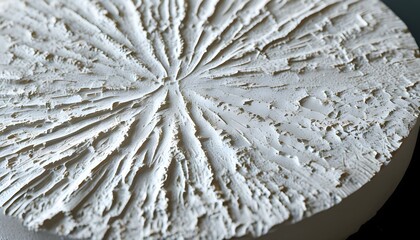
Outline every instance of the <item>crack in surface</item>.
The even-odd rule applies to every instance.
[[[369,181],[391,157],[415,123],[419,112],[420,63],[417,46],[403,23],[378,1],[344,0],[277,1],[179,0],[175,1],[99,0],[54,1],[50,0],[5,0],[0,3],[0,205],[8,215],[19,217],[30,229],[45,229],[74,238],[117,239],[198,237],[210,239],[232,238],[249,234],[260,236],[277,224],[288,221],[296,222],[335,205]]]

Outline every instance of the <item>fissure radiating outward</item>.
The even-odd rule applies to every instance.
[[[60,234],[78,238],[136,239],[140,237],[172,237],[221,239],[250,234],[257,236],[264,234],[274,225],[287,221],[296,221],[333,206],[370,180],[390,158],[417,119],[419,106],[420,63],[416,44],[402,22],[379,1],[337,0],[274,0],[270,1],[186,0],[141,1],[129,0],[6,0],[0,2],[0,205],[8,215],[17,216],[31,229],[46,229]]]

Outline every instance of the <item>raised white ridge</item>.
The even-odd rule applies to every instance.
[[[420,61],[417,46],[403,23],[379,1],[337,0],[249,0],[239,1],[217,0],[94,0],[9,0],[2,2],[0,10],[0,203],[6,214],[19,217],[27,227],[47,229],[62,235],[79,238],[137,239],[141,237],[170,237],[222,239],[249,234],[256,236],[266,233],[273,225],[287,221],[298,221],[333,206],[370,180],[390,158],[417,119],[419,108]]]

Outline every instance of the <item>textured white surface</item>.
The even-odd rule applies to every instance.
[[[390,158],[417,119],[419,103],[420,60],[416,44],[402,22],[379,1],[300,0],[292,1],[214,1],[141,1],[129,0],[97,1],[12,0],[2,1],[0,13],[0,204],[8,215],[17,216],[31,229],[44,228],[63,235],[96,238],[181,237],[228,238],[249,233],[256,236],[266,233],[272,225],[288,221],[295,222],[333,206],[371,179]]]

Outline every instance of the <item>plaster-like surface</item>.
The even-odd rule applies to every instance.
[[[182,237],[229,238],[246,234],[262,235],[277,223],[301,220],[337,204],[372,178],[390,158],[417,119],[419,107],[420,55],[416,45],[403,23],[379,1],[336,0],[258,1],[205,0],[201,1],[169,1],[101,0],[97,1],[7,0],[0,3],[0,204],[7,215],[19,217],[30,229],[47,229],[62,235],[95,238]]]

